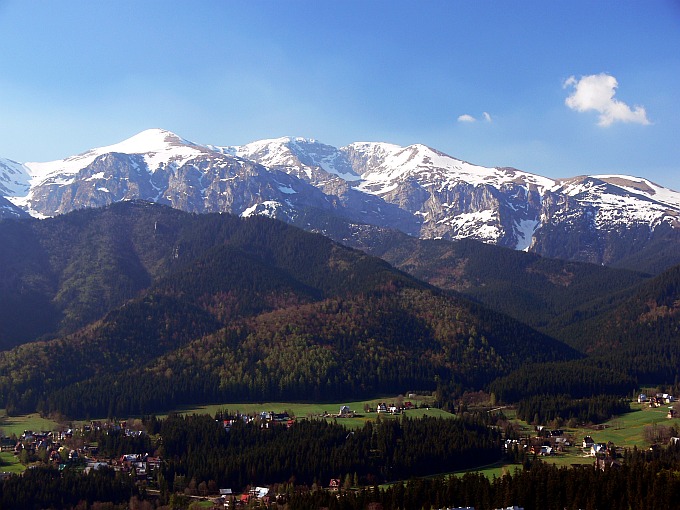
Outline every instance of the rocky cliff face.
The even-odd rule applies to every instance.
[[[532,251],[546,256],[607,264],[615,263],[660,242],[676,243],[680,252],[680,194],[643,179],[624,176],[583,176],[565,180],[550,179],[511,168],[488,168],[461,161],[423,145],[403,147],[385,143],[360,142],[337,148],[304,138],[284,138],[255,142],[242,146],[218,147],[195,144],[164,130],[149,130],[121,143],[55,162],[19,164],[0,159],[0,193],[10,200],[15,214],[22,209],[36,216],[51,216],[84,207],[98,207],[122,200],[145,199],[193,212],[228,212],[239,215],[265,214],[313,230],[328,228],[327,217],[396,229],[422,238],[473,239],[515,249]]]

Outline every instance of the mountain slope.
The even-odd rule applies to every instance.
[[[277,221],[259,217],[242,219],[227,215],[192,215],[149,203],[127,202],[101,209],[80,211],[50,219],[0,223],[0,235],[14,243],[4,257],[16,261],[14,288],[4,287],[0,296],[9,301],[20,282],[33,282],[41,304],[49,304],[51,321],[45,320],[43,336],[57,336],[51,340],[28,343],[0,353],[0,399],[13,411],[39,409],[84,415],[90,412],[144,412],[189,399],[206,401],[212,398],[302,398],[309,391],[322,395],[371,394],[399,385],[434,389],[439,378],[464,387],[474,387],[527,362],[577,358],[574,350],[509,318],[432,287],[392,268],[385,262]],[[23,317],[3,316],[3,323],[16,330],[34,321],[27,294]],[[24,263],[24,247],[35,255]],[[140,391],[145,383],[156,390]],[[89,313],[94,318],[77,322]]]
[[[342,225],[337,220],[331,228],[320,230],[337,241],[383,259],[399,269],[440,288],[456,291],[491,308],[502,312],[568,343],[573,332],[580,327],[580,322],[614,308],[635,292],[638,286],[650,278],[647,274],[597,265],[546,258],[530,253],[508,249],[471,240],[454,241],[417,239],[397,231],[347,223]]]

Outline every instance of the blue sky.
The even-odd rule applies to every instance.
[[[0,0],[0,156],[23,162],[59,159],[94,147],[113,144],[148,128],[162,127],[201,144],[232,145],[287,135],[310,137],[338,147],[354,141],[385,141],[403,145],[420,142],[467,161],[488,166],[510,166],[555,178],[600,173],[629,173],[680,190],[680,1],[455,1],[348,0],[208,1],[65,1]]]

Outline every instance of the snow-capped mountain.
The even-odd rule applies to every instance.
[[[27,213],[6,199],[5,197],[21,196],[29,192],[30,187],[29,178],[27,170],[22,164],[6,159],[0,158],[0,219],[26,217]]]
[[[193,212],[228,212],[241,215],[266,214],[315,231],[331,217],[401,230],[421,238],[474,239],[516,249],[528,250],[555,257],[610,264],[661,238],[671,238],[680,245],[680,194],[640,178],[614,175],[584,176],[561,180],[550,179],[511,168],[488,168],[465,162],[423,145],[399,146],[386,143],[358,142],[339,149],[310,139],[288,137],[259,141],[240,146],[216,146],[193,143],[167,131],[153,128],[115,145],[99,148],[58,161],[22,164],[0,159],[0,195],[34,216],[51,216],[84,207],[95,207],[126,199],[146,199]]]

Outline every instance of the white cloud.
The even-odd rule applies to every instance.
[[[463,114],[458,117],[458,122],[473,123],[477,121],[478,119],[471,115],[467,114]],[[492,120],[491,115],[487,112],[483,112],[482,116],[484,120],[485,121],[490,123]]]
[[[631,122],[646,125],[650,124],[644,107],[636,106],[632,109],[626,104],[614,98],[618,84],[616,78],[604,73],[594,75],[582,76],[579,80],[572,76],[564,82],[564,88],[573,87],[573,92],[566,98],[565,103],[569,108],[580,112],[595,111],[599,113],[598,125],[605,127],[611,125],[615,122]]]

